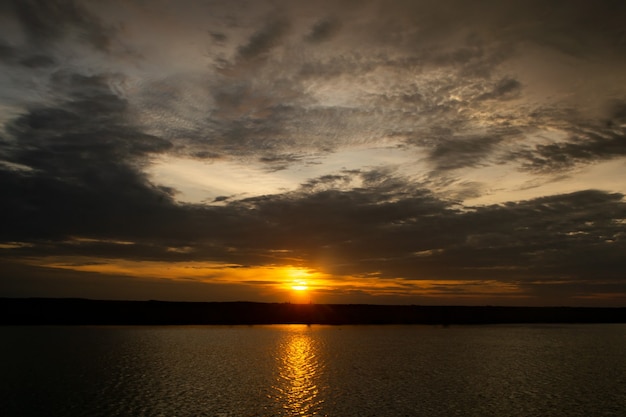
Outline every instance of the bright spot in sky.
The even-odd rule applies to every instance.
[[[305,291],[309,289],[309,287],[307,279],[310,279],[313,275],[311,272],[305,269],[297,268],[288,268],[286,271],[287,279],[291,281],[291,289],[295,291]]]

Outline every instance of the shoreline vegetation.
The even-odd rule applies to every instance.
[[[73,298],[0,298],[0,325],[201,325],[218,324],[222,325],[287,324],[420,324],[442,325],[537,323],[626,323],[626,308],[562,307],[452,306],[390,305],[346,304],[302,304],[246,302],[189,302],[97,300]]]

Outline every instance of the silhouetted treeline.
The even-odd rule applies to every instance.
[[[321,324],[468,324],[529,323],[626,323],[626,308],[539,307],[449,306],[382,305],[260,303],[250,302],[175,302],[153,301],[106,301],[102,300],[27,298],[20,299],[0,298],[0,324],[40,324],[44,325],[59,324],[84,325],[171,325],[194,324],[268,324],[291,323]]]

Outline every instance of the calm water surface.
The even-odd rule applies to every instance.
[[[474,326],[445,328],[424,326],[327,326],[279,325],[275,326],[118,327],[0,327],[0,415],[9,416],[423,416],[626,416],[626,325]]]

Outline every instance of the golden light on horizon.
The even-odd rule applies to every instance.
[[[308,290],[308,286],[306,282],[307,281],[297,281],[290,287],[294,290],[297,291],[304,291]]]
[[[309,290],[309,281],[314,277],[314,273],[307,269],[295,267],[288,267],[285,272],[287,276],[291,281],[290,288],[297,292],[304,292]]]
[[[353,293],[373,297],[398,297],[402,300],[412,297],[418,297],[422,300],[448,296],[453,293],[456,299],[470,300],[496,296],[517,299],[529,296],[515,283],[508,283],[491,280],[441,280],[431,279],[409,280],[398,278],[373,279],[369,276],[332,275],[326,272],[302,266],[284,265],[251,266],[247,267],[230,263],[203,261],[205,262],[139,261],[113,258],[97,259],[81,256],[70,257],[48,257],[28,259],[23,263],[41,268],[66,270],[140,279],[144,282],[161,280],[173,282],[191,282],[222,286],[228,291],[247,289],[251,295],[255,290],[257,295],[271,301],[280,301],[289,300],[297,303],[314,302],[339,302],[345,299],[349,301]]]

